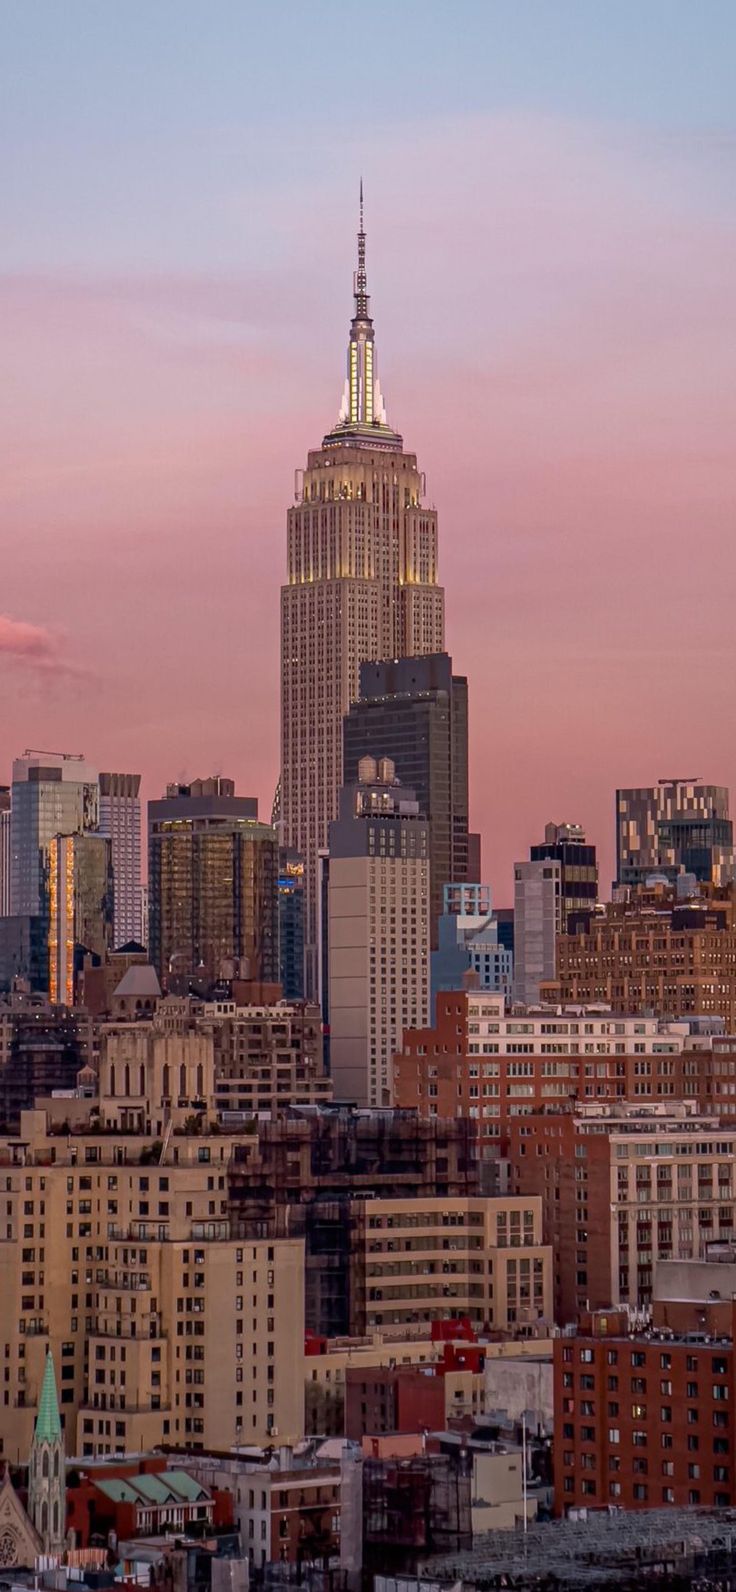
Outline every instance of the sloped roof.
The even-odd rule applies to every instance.
[[[210,1492],[186,1472],[177,1470],[143,1473],[130,1477],[95,1479],[95,1486],[112,1501],[118,1503],[145,1503],[162,1505],[196,1501],[200,1499],[207,1501],[210,1497]]]
[[[162,993],[157,975],[152,965],[148,964],[135,964],[128,969],[114,991],[115,997],[135,997],[160,998]]]

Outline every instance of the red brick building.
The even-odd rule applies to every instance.
[[[360,1441],[364,1436],[390,1433],[418,1433],[424,1431],[445,1429],[445,1385],[442,1367],[377,1366],[369,1368],[347,1368],[345,1384],[345,1436]]]
[[[658,1259],[700,1259],[710,1241],[731,1241],[736,1227],[734,1180],[736,1129],[697,1112],[688,1103],[675,1101],[671,1105],[619,1102],[550,1109],[515,1120],[511,1126],[510,1151],[518,1193],[541,1195],[544,1239],[554,1250],[554,1318],[561,1325],[576,1321],[582,1311],[623,1305],[646,1306],[653,1296],[654,1270]]]
[[[708,1336],[704,1331],[676,1333],[660,1324],[657,1306],[651,1331],[629,1336],[626,1315],[614,1312],[586,1317],[576,1335],[559,1338],[554,1345],[554,1470],[555,1512],[560,1516],[573,1507],[643,1509],[677,1506],[733,1507],[736,1500],[734,1436],[734,1356],[733,1333],[736,1308],[733,1304],[730,1337]]]
[[[77,1547],[105,1546],[111,1533],[124,1540],[143,1535],[189,1532],[205,1534],[217,1528],[233,1528],[233,1505],[230,1493],[205,1486],[181,1468],[169,1468],[163,1455],[149,1455],[126,1461],[86,1464],[69,1470],[67,1484],[67,1529],[74,1529]]]
[[[572,1101],[621,1100],[648,1102],[687,1099],[736,1121],[736,1041],[732,1037],[692,1039],[687,1024],[640,1016],[620,1016],[599,1007],[514,1009],[505,1005],[503,997],[476,990],[438,993],[435,1027],[404,1032],[402,1051],[394,1056],[394,1098],[397,1106],[416,1110],[423,1119],[469,1117],[476,1122],[481,1152],[508,1156],[513,1123],[530,1113]]]

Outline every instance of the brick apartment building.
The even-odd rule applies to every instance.
[[[631,890],[626,900],[609,903],[603,911],[581,921],[576,932],[557,936],[557,975],[553,984],[543,987],[543,998],[568,1002],[604,1002],[617,1013],[650,1011],[660,1016],[721,1016],[729,1033],[736,1029],[736,896],[733,886],[717,889],[701,887],[701,895],[683,901],[670,886],[663,883]]]
[[[345,1436],[358,1441],[365,1436],[392,1433],[410,1433],[445,1429],[445,1393],[444,1380],[438,1367],[385,1366],[368,1369],[347,1369],[345,1388]]]
[[[438,993],[435,1028],[405,1032],[402,1051],[394,1057],[394,1094],[397,1107],[416,1110],[423,1119],[466,1117],[476,1122],[481,1153],[505,1156],[509,1153],[511,1126],[518,1118],[568,1101],[619,1100],[641,1101],[694,1100],[698,1107],[736,1118],[736,1038],[712,1036],[692,1037],[687,1022],[664,1021],[653,1017],[616,1015],[602,1008],[512,1008],[498,995],[470,990]]]
[[[702,1311],[692,1311],[692,1330],[675,1331],[662,1323],[656,1305],[651,1329],[632,1334],[626,1312],[598,1313],[585,1317],[575,1335],[561,1337],[554,1344],[554,1470],[555,1512],[560,1516],[572,1508],[638,1510],[674,1506],[733,1507],[736,1502],[736,1470],[734,1464],[734,1306],[727,1337],[704,1333]]]
[[[712,1240],[730,1240],[736,1226],[734,1171],[736,1129],[697,1112],[693,1105],[680,1101],[669,1104],[593,1103],[539,1112],[511,1124],[511,1155],[518,1192],[542,1196],[544,1237],[554,1251],[554,1317],[560,1325],[576,1320],[585,1309],[604,1309],[621,1304],[646,1305],[652,1299],[655,1262],[665,1259],[698,1259]]]

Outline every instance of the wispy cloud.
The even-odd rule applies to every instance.
[[[71,676],[81,675],[86,672],[66,657],[62,638],[55,632],[45,627],[14,618],[6,614],[0,614],[0,656],[16,661],[43,675],[50,672]]]

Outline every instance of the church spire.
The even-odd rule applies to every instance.
[[[62,1433],[58,1402],[52,1351],[48,1349],[46,1357],[44,1373],[35,1426],[35,1440],[39,1442],[53,1443],[61,1439]]]
[[[66,1526],[66,1495],[64,1438],[59,1411],[53,1358],[50,1348],[47,1352],[30,1457],[29,1474],[28,1513],[42,1541],[44,1552],[60,1552],[63,1548]]]
[[[325,441],[347,440],[347,435],[358,433],[364,440],[368,432],[375,445],[400,446],[400,439],[389,429],[375,365],[374,334],[367,285],[363,182],[361,176],[359,192],[359,228],[357,236],[357,267],[353,276],[354,313],[351,321],[347,360],[347,376],[337,426]]]

